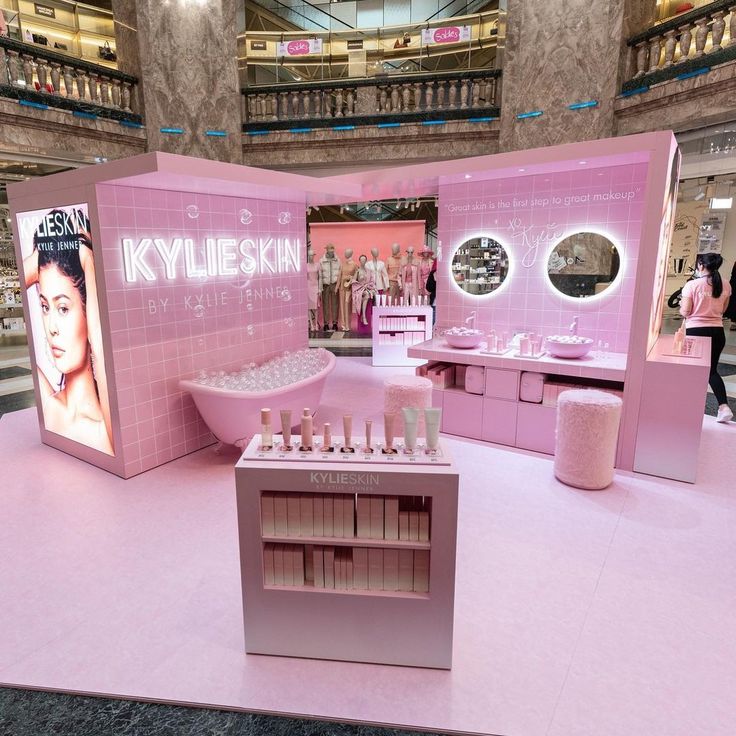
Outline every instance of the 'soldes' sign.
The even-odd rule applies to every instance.
[[[122,239],[125,281],[131,283],[142,281],[150,282],[158,280],[162,266],[165,280],[174,280],[179,278],[196,279],[219,276],[223,277],[280,274],[300,271],[301,242],[299,238],[267,237],[253,238],[205,238],[203,243],[197,243],[191,238],[158,238]]]
[[[304,39],[302,40],[294,40],[286,42],[280,42],[278,45],[278,56],[297,56],[322,53],[322,39]]]
[[[422,30],[422,41],[424,45],[431,44],[467,42],[471,39],[471,30],[470,26],[449,26]]]

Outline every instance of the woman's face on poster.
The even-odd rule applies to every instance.
[[[45,333],[55,367],[64,375],[83,368],[88,359],[88,338],[86,313],[79,290],[75,287],[71,279],[65,275],[55,266],[47,266],[40,271],[38,286]]]

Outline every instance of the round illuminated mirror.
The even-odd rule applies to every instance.
[[[499,289],[507,277],[509,270],[509,260],[507,252],[501,244],[489,237],[477,237],[466,241],[456,249],[452,261],[452,275],[458,287],[469,294],[479,296],[488,295]]]
[[[607,238],[599,234],[588,232],[580,232],[569,236],[558,243],[551,252],[547,264],[547,272],[552,285],[564,295],[575,298],[592,297],[604,292],[613,286],[620,272],[621,265],[619,249]]]

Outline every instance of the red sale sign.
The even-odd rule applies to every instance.
[[[297,56],[313,54],[317,54],[322,52],[322,39],[301,39],[278,43],[278,56]]]
[[[425,45],[436,43],[451,43],[466,42],[471,39],[471,30],[470,26],[450,26],[430,29],[424,29],[422,32],[422,41]]]

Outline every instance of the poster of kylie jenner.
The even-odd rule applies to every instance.
[[[16,216],[22,259],[22,278],[26,287],[44,427],[49,431],[109,455],[114,455],[108,391],[95,272],[95,255],[87,203],[21,213]]]

